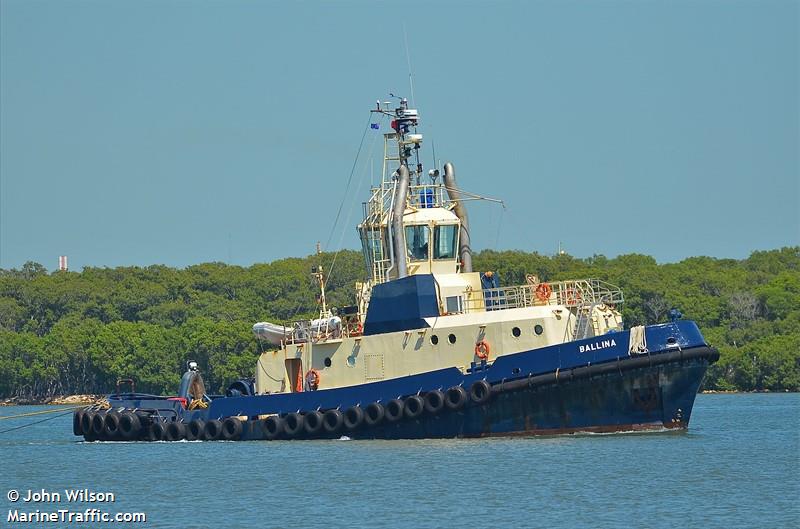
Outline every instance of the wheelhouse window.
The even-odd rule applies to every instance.
[[[413,225],[405,227],[405,235],[408,254],[411,260],[428,260],[429,238],[429,228],[425,225]]]
[[[454,224],[452,225],[440,225],[435,227],[434,236],[434,252],[433,259],[442,260],[456,259],[456,253],[458,229],[458,225]]]

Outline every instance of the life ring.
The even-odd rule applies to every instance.
[[[548,301],[552,293],[552,287],[548,283],[544,282],[538,285],[535,290],[535,294],[537,299],[541,301]]]
[[[490,345],[486,340],[482,340],[475,344],[475,355],[482,360],[488,359],[490,352]]]
[[[321,376],[318,370],[312,368],[307,371],[306,376],[306,381],[308,385],[311,390],[317,390],[320,384]]]
[[[580,291],[572,288],[568,288],[565,292],[565,304],[568,306],[574,306],[578,304],[582,300],[582,296]]]

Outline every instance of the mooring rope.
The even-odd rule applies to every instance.
[[[17,430],[31,426],[51,420],[60,417],[73,413],[74,407],[65,413],[60,414],[49,417],[36,421],[15,427],[4,430],[0,430],[0,434],[2,434]],[[63,411],[63,407],[62,409],[53,411]],[[3,417],[6,418],[12,418],[10,417]]]
[[[56,413],[62,411],[72,410],[85,407],[87,405],[78,405],[80,406],[75,406],[55,409],[32,412],[14,415],[4,416],[0,416],[0,420],[11,419],[32,416],[52,413]]]

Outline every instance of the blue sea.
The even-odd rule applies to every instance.
[[[92,527],[195,528],[495,528],[800,528],[800,394],[712,394],[698,396],[688,432],[672,432],[496,439],[404,441],[350,441],[85,443],[72,436],[70,415],[0,435],[0,527]],[[28,523],[8,521],[9,512],[56,512],[60,509],[83,514],[88,508],[110,513],[146,513],[146,523]],[[115,494],[114,502],[68,502],[64,490],[84,490]],[[9,490],[24,496],[42,490],[61,493],[61,501],[41,502],[9,501]],[[43,415],[0,421],[0,431],[48,417]],[[0,407],[0,417],[41,410],[45,407]]]

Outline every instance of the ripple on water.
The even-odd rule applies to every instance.
[[[496,527],[708,527],[712,528],[799,527],[800,515],[796,500],[800,493],[798,431],[800,395],[699,395],[689,432],[582,433],[573,435],[537,438],[452,439],[411,441],[336,441],[136,443],[84,442],[71,436],[71,417],[64,417],[0,436],[2,466],[0,490],[85,488],[117,493],[116,509],[147,512],[151,527],[254,527],[365,528],[400,527],[430,528],[480,525]]]

